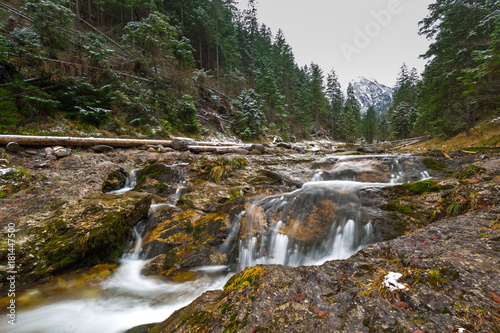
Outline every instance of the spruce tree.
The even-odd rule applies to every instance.
[[[339,132],[340,128],[340,124],[339,124],[343,106],[344,102],[343,98],[344,99],[340,84],[338,81],[337,75],[333,69],[328,73],[327,80],[327,88],[326,90],[327,94],[327,98],[329,101],[329,107],[331,122],[331,132],[333,137],[340,137]]]

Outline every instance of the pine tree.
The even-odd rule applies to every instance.
[[[344,137],[346,142],[355,142],[359,136],[360,132],[361,118],[360,109],[360,105],[356,98],[354,94],[354,88],[350,82],[347,89],[347,94],[346,99],[341,117],[341,131],[342,137]]]
[[[323,78],[323,72],[319,66],[319,65],[315,63],[311,63],[310,72],[310,88],[309,92],[311,100],[311,108],[312,116],[314,120],[316,135],[319,131],[320,120],[322,113],[324,113],[326,103],[324,91]]]
[[[340,84],[338,80],[337,76],[333,68],[329,74],[328,72],[327,81],[327,98],[329,101],[329,105],[331,121],[331,129],[333,137],[340,137],[339,132],[339,123],[342,110],[344,102],[343,98],[344,99]]]
[[[368,144],[372,144],[374,139],[375,139],[377,132],[377,115],[375,110],[373,106],[370,106],[367,111],[364,117],[363,118],[363,135],[366,140]]]
[[[464,130],[469,134],[475,120],[481,113],[488,112],[491,96],[500,95],[500,87],[487,88],[488,82],[497,81],[500,77],[498,71],[487,74],[479,70],[489,62],[490,57],[477,57],[494,44],[495,19],[490,19],[498,16],[498,1],[484,0],[469,1],[465,0],[439,0],[429,6],[430,14],[421,23],[420,33],[433,41],[428,51],[423,57],[430,60],[425,70],[422,87],[420,94],[420,110],[418,122],[420,132],[429,132],[440,135],[452,135]]]
[[[265,120],[264,114],[262,110],[262,105],[260,101],[260,97],[254,90],[250,89],[251,90],[244,90],[240,95],[237,100],[233,101],[233,103],[238,109],[236,112],[235,127],[235,131],[240,138],[247,140],[255,139],[262,134]]]

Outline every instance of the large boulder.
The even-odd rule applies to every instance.
[[[106,260],[115,259],[119,257],[127,240],[130,239],[132,226],[147,215],[151,201],[151,196],[146,193],[129,192],[120,196],[98,193],[89,194],[74,202],[69,202],[61,200],[47,202],[44,209],[46,217],[35,223],[26,225],[22,230],[17,229],[20,225],[16,225],[16,245],[16,261],[19,286],[53,276],[56,273],[72,268],[96,265]],[[6,260],[9,252],[7,242],[1,242],[0,247],[0,262]],[[3,232],[8,231],[7,225],[2,225]]]
[[[500,288],[499,238],[500,226],[494,222],[500,212],[496,210],[461,216],[438,222],[411,235],[371,246],[347,260],[331,261],[319,266],[304,267],[260,266],[250,268],[231,278],[221,290],[207,292],[188,306],[175,312],[167,320],[150,328],[147,332],[217,332],[222,331],[257,332],[261,331],[272,332],[443,332],[457,331],[461,328],[471,331],[497,331],[500,318],[499,300]],[[389,290],[385,282],[390,272],[400,272],[400,289]]]
[[[198,144],[195,140],[188,138],[178,137],[180,138],[174,138],[171,142],[171,148],[173,148],[175,150],[188,150],[189,148],[189,146],[197,146]]]

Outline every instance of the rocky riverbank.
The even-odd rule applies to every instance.
[[[0,262],[6,275],[9,250],[6,236],[10,225],[15,225],[17,282],[19,290],[69,272],[116,261],[132,237],[132,226],[146,218],[152,203],[156,212],[154,221],[145,226],[144,255],[152,259],[144,269],[143,274],[166,280],[181,281],[196,279],[193,267],[235,264],[235,252],[220,250],[235,246],[230,234],[236,220],[245,225],[247,217],[241,218],[241,212],[253,206],[259,198],[290,192],[321,175],[324,180],[345,176],[368,182],[387,182],[388,162],[382,158],[368,167],[361,161],[354,169],[343,166],[339,159],[325,154],[334,152],[332,146],[282,145],[251,146],[234,151],[193,153],[154,146],[132,149],[119,148],[67,149],[65,156],[56,156],[46,148],[20,147],[15,152],[3,151],[1,157]],[[250,268],[231,279],[222,291],[208,292],[161,324],[151,325],[153,331],[203,332],[342,331],[351,332],[419,330],[433,332],[462,328],[473,331],[495,331],[499,324],[498,295],[499,252],[498,192],[500,188],[500,160],[496,153],[444,155],[436,152],[423,157],[403,159],[405,164],[416,169],[426,166],[433,179],[386,188],[362,189],[358,194],[364,213],[371,218],[376,243],[347,260],[328,262],[321,266],[302,267],[264,266]],[[390,292],[381,284],[388,272],[398,272],[406,289]],[[138,179],[132,190],[123,194],[110,192],[124,186],[133,169]],[[312,214],[305,225],[320,231],[326,222]],[[297,242],[314,241],[305,231],[297,234]],[[320,209],[336,205],[332,200],[318,202]],[[2,290],[8,288],[2,276]],[[146,326],[135,331],[147,331]]]

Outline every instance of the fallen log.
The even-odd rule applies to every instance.
[[[215,146],[211,146],[201,145],[199,146],[188,146],[188,149],[193,153],[202,153],[206,152],[213,153],[216,151],[216,147]]]
[[[170,147],[171,141],[163,140],[133,139],[105,138],[98,138],[90,137],[86,138],[76,137],[64,137],[42,136],[5,135],[0,135],[0,144],[5,145],[11,142],[16,142],[21,145],[34,146],[81,146],[107,145],[115,147],[139,147],[145,145],[161,145],[165,147]]]

